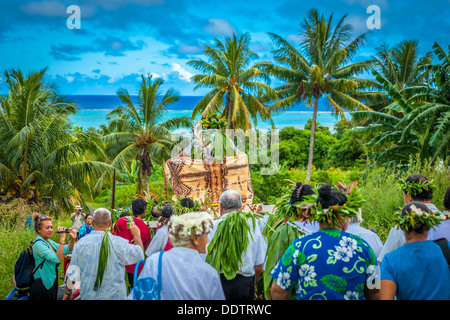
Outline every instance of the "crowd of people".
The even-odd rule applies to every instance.
[[[152,213],[157,217],[158,225],[153,236],[149,226],[143,221],[148,203],[139,197],[131,203],[132,219],[120,217],[113,226],[109,209],[96,209],[92,215],[86,215],[78,208],[72,216],[73,226],[69,229],[70,241],[65,243],[66,233],[59,233],[60,243],[51,240],[53,229],[51,217],[39,215],[32,216],[38,240],[32,250],[37,265],[41,263],[30,291],[30,300],[56,299],[58,267],[66,253],[71,253],[70,265],[78,267],[80,299],[85,300],[100,299],[115,300],[136,299],[140,288],[134,281],[160,278],[159,297],[166,300],[253,300],[256,296],[258,282],[265,271],[270,273],[272,280],[269,299],[330,300],[364,299],[403,300],[450,300],[450,186],[446,191],[443,203],[445,210],[441,212],[433,202],[433,185],[426,176],[418,174],[405,179],[402,186],[404,205],[384,244],[375,232],[361,227],[361,208],[353,208],[355,201],[350,201],[349,194],[345,188],[337,189],[328,184],[320,187],[314,202],[299,207],[299,217],[294,223],[301,229],[303,234],[286,246],[272,270],[265,270],[265,262],[268,245],[262,229],[267,220],[259,217],[260,227],[251,227],[247,235],[232,235],[243,239],[247,237],[247,246],[239,255],[239,269],[233,279],[228,278],[206,261],[209,243],[223,228],[218,227],[223,223],[234,223],[227,218],[229,213],[242,210],[242,200],[238,191],[226,190],[219,199],[220,218],[215,219],[208,212],[189,212],[178,215],[169,202],[157,212],[152,207]],[[314,193],[312,186],[297,183],[290,202],[303,205]],[[71,299],[72,290],[67,288],[64,299]],[[375,273],[378,279],[371,281]],[[232,242],[220,244],[230,246]]]

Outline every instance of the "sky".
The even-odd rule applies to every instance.
[[[142,76],[150,74],[163,79],[165,89],[174,88],[182,95],[203,95],[206,91],[200,89],[194,90],[195,85],[189,78],[198,72],[186,64],[189,60],[205,58],[202,53],[205,45],[212,45],[215,39],[223,40],[234,33],[238,35],[248,32],[251,37],[251,49],[259,55],[258,61],[272,61],[272,52],[275,48],[267,32],[278,34],[295,46],[299,45],[300,26],[310,9],[316,9],[327,17],[333,13],[335,23],[345,14],[346,22],[352,25],[354,37],[369,31],[366,43],[359,51],[355,59],[369,59],[374,53],[376,48],[385,43],[394,46],[403,40],[418,40],[421,55],[431,50],[435,40],[445,49],[450,45],[450,18],[450,0],[419,1],[415,0],[232,0],[223,1],[192,0],[0,0],[0,93],[7,93],[4,72],[19,69],[26,73],[46,68],[46,79],[56,85],[60,92],[69,95],[81,94],[114,95],[119,88],[125,88],[132,94],[137,94]],[[368,30],[367,21],[374,12],[367,12],[367,8],[375,4],[380,10],[381,24],[379,29]],[[79,20],[74,20],[76,12],[67,9],[73,5],[79,7]],[[79,21],[79,28],[71,28]]]

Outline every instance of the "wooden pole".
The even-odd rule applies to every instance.
[[[166,197],[166,201],[169,201],[168,189],[168,185],[167,180],[165,168],[165,162],[163,159],[163,172],[165,187]]]
[[[112,193],[112,202],[111,206],[112,210],[114,210],[115,202],[115,167],[114,169],[113,176]]]

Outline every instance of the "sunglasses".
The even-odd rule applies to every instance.
[[[51,219],[52,218],[46,215],[43,215],[38,218],[41,220]]]

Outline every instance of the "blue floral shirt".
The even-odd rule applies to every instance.
[[[322,229],[317,232],[297,238],[288,248],[278,263],[271,272],[272,278],[281,288],[288,291],[295,289],[295,299],[302,300],[343,300],[364,299],[364,286],[371,274],[366,272],[369,266],[376,264],[376,256],[368,244],[360,237],[346,232],[334,229]]]

